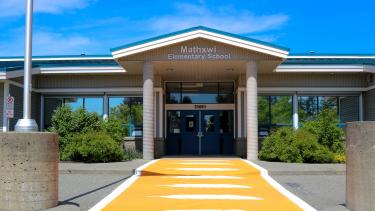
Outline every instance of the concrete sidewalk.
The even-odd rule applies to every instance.
[[[268,170],[269,174],[272,175],[345,175],[346,172],[346,168],[345,164],[317,164],[295,163],[290,163],[274,162],[258,161],[253,162]]]
[[[74,162],[60,162],[59,193],[59,200],[62,205],[50,210],[54,211],[71,210],[86,210],[90,208],[103,198],[109,194],[129,177],[133,174],[135,169],[149,160],[133,160],[133,161],[110,163],[96,163],[90,164]],[[345,201],[345,164],[303,164],[272,162],[256,161],[257,164],[268,170],[270,175],[282,185],[289,190],[319,210],[346,210],[342,205]]]
[[[120,162],[102,163],[92,163],[70,162],[60,162],[59,167],[59,173],[62,174],[99,174],[122,175],[131,175],[133,174],[135,169],[144,164],[148,162],[149,160],[136,159],[136,160]]]
[[[136,159],[136,160],[123,162],[103,163],[90,163],[68,162],[60,162],[59,169],[60,174],[100,174],[123,175],[129,175],[133,174],[135,169],[140,166],[148,162],[149,160]],[[344,175],[346,171],[346,167],[345,164],[316,164],[294,163],[271,162],[261,161],[255,161],[255,163],[268,170],[270,175]]]

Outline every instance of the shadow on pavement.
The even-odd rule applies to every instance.
[[[108,187],[113,185],[124,181],[130,177],[132,176],[128,176],[121,179],[115,181],[106,185],[100,187],[89,191],[78,195],[67,199],[63,201],[59,201],[60,206],[61,205],[64,205],[69,204],[79,206],[79,204],[72,202],[71,201],[93,193]]]

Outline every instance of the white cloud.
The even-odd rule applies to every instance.
[[[83,36],[77,35],[67,35],[63,34],[44,31],[36,31],[33,35],[33,55],[50,55],[77,54],[86,53],[89,48],[95,46],[95,42],[88,38]],[[18,33],[19,35],[13,37],[5,42],[0,42],[0,51],[3,56],[22,56],[24,51],[24,40],[23,33]]]
[[[86,7],[95,0],[34,0],[34,13],[47,13],[56,14],[61,13],[68,10],[72,10],[81,9]],[[0,0],[0,17],[15,16],[21,15],[25,13],[25,4],[26,0]]]
[[[283,14],[259,15],[254,15],[251,11],[242,9],[240,10],[230,7],[218,7],[214,8],[208,7],[203,4],[192,4],[185,3],[176,5],[176,10],[173,14],[153,18],[149,20],[149,24],[154,31],[161,33],[168,31],[173,31],[196,26],[201,25],[239,34],[258,33],[279,28],[286,23],[289,19],[287,15]]]
[[[39,55],[58,54],[58,55],[65,54],[75,54],[86,53],[87,49],[93,42],[88,38],[78,35],[67,35],[58,33],[42,32],[37,32],[32,36],[34,36],[33,51],[35,55]]]

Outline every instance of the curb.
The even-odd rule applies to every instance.
[[[131,175],[135,174],[135,169],[127,170],[92,170],[74,169],[65,169],[63,170],[59,170],[59,174],[102,174],[119,175]]]
[[[268,171],[271,176],[288,176],[305,175],[345,175],[346,173],[346,171],[334,171],[330,170],[324,171],[274,171],[270,170],[272,171]]]
[[[126,170],[93,170],[73,169],[62,169],[64,170],[59,170],[59,174],[100,174],[121,175],[131,175],[136,174],[136,169]],[[334,171],[330,170],[326,171],[276,171],[268,170],[269,175],[274,176],[286,176],[307,175],[345,175],[347,171]]]

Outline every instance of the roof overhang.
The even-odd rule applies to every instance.
[[[261,41],[216,30],[204,27],[195,27],[193,28],[153,38],[130,44],[123,46],[117,48],[111,49],[112,54],[114,59],[119,59],[119,58],[128,56],[148,51],[167,46],[191,40],[199,38],[203,38],[221,43],[226,44],[269,55],[285,59],[289,53],[289,49]]]
[[[290,73],[375,73],[375,66],[371,65],[368,65],[355,64],[351,65],[282,65],[278,66],[275,70],[275,72]]]
[[[77,56],[71,55],[73,56],[68,55],[66,56],[33,56],[32,61],[64,61],[69,60],[73,61],[86,60],[113,60],[112,56],[110,55],[87,55],[89,56],[83,55]],[[0,62],[19,61],[24,61],[24,57],[0,57]]]
[[[42,74],[40,75],[62,74],[98,74],[121,73],[125,73],[127,72],[124,68],[120,66],[116,67],[112,66],[105,66],[101,67],[38,67],[32,68],[32,72],[31,70],[32,75],[37,75]],[[8,71],[4,71],[0,72],[0,79],[9,79],[14,78],[21,77],[25,74],[23,69],[19,69],[19,70]]]
[[[123,67],[119,66],[118,67],[114,66],[106,66],[102,67],[41,67],[40,70],[40,74],[94,74],[113,73],[125,73],[127,72]]]

